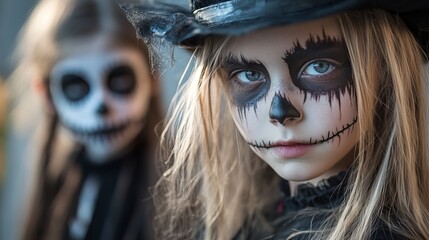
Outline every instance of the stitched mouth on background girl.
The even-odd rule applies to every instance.
[[[67,128],[74,134],[78,137],[83,139],[87,139],[95,141],[109,141],[118,138],[122,137],[125,131],[125,130],[130,123],[131,122],[127,121],[122,123],[117,124],[105,125],[101,125],[94,128],[81,127],[68,125]]]

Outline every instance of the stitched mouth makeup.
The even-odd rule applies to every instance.
[[[332,142],[332,144],[337,137],[340,143],[342,135],[346,133],[350,135],[350,133],[357,122],[357,116],[349,123],[343,125],[341,129],[336,128],[336,129],[332,131],[328,131],[326,135],[323,135],[319,138],[311,138],[307,141],[292,140],[284,141],[278,141],[274,142],[268,141],[260,141],[248,142],[249,146],[261,150],[274,150],[275,153],[281,157],[286,158],[294,158],[299,157],[303,155],[312,149],[316,145]]]
[[[65,125],[67,129],[68,129],[78,138],[91,142],[105,143],[119,139],[124,136],[127,129],[131,125],[130,121],[125,121],[121,123],[109,124],[103,124],[99,126],[90,128],[77,126],[73,126],[70,124]]]
[[[348,123],[342,126],[342,127],[339,131],[337,127],[335,130],[336,131],[328,131],[327,135],[325,136],[320,136],[322,137],[318,139],[314,139],[314,141],[311,137],[309,143],[312,144],[320,144],[326,142],[332,141],[332,143],[337,136],[339,139],[339,143],[341,140],[341,135],[345,133],[347,130],[347,132],[349,135],[351,130],[352,131],[357,121],[357,117],[354,117],[351,123]]]

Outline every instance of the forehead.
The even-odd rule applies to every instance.
[[[305,42],[309,37],[310,35],[317,36],[322,36],[324,33],[329,36],[341,36],[339,25],[335,16],[330,16],[330,17],[318,19],[306,22],[293,24],[256,31],[249,34],[237,37],[234,45],[231,49],[232,55],[246,55],[244,56],[258,59],[259,57],[267,55],[283,55],[285,51],[290,49],[298,41],[303,46],[305,46]]]
[[[140,65],[143,61],[138,53],[132,49],[126,48],[116,48],[114,49],[109,49],[105,51],[101,51],[97,52],[96,51],[73,55],[62,58],[55,64],[53,71],[54,72],[59,69],[68,68],[78,67],[83,69],[88,68],[93,68],[104,67],[107,65],[119,63],[124,63],[136,66]]]
[[[127,46],[123,44],[116,43],[103,36],[99,36],[89,39],[80,39],[67,42],[62,45],[62,52],[58,60],[52,70],[52,75],[58,73],[64,70],[73,69],[82,70],[89,69],[98,70],[106,68],[110,65],[121,63],[125,63],[137,68],[141,68],[146,66],[146,60],[140,51],[135,47]]]

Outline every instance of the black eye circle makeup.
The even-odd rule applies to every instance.
[[[83,99],[88,95],[90,91],[90,87],[87,80],[82,76],[75,74],[66,74],[62,77],[61,82],[61,88],[66,99],[71,102],[75,102],[79,101]]]
[[[229,95],[235,105],[239,108],[240,116],[241,117],[245,116],[247,110],[251,108],[256,110],[258,101],[265,97],[268,92],[270,85],[269,75],[267,70],[261,62],[246,59],[242,56],[239,58],[231,55],[225,62],[222,68],[226,73],[228,77],[227,83]]]
[[[116,67],[111,70],[107,78],[107,86],[110,91],[116,94],[123,95],[127,95],[131,94],[134,90],[136,85],[136,79],[135,74],[132,68],[128,66],[124,65],[121,66],[117,67]]]
[[[322,36],[315,36],[311,35],[305,42],[305,48],[299,42],[295,42],[293,48],[285,52],[282,58],[288,66],[291,79],[294,85],[300,89],[305,95],[310,94],[310,98],[318,99],[323,95],[327,95],[330,103],[333,96],[339,101],[340,93],[347,92],[351,93],[353,84],[352,77],[352,70],[346,46],[343,40],[339,38],[328,36],[324,32]]]

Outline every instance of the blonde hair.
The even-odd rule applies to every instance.
[[[216,38],[207,40],[204,46],[211,45],[196,51],[197,68],[188,81],[182,85],[174,99],[170,118],[161,137],[161,153],[165,153],[165,171],[155,190],[155,202],[159,215],[155,220],[155,227],[159,227],[159,239],[194,239],[198,236],[205,236],[205,239],[228,239],[237,231],[246,217],[254,215],[262,212],[264,207],[277,197],[263,201],[258,196],[272,194],[275,190],[277,177],[270,168],[251,151],[238,132],[228,111],[228,101],[222,90],[221,73],[217,71],[229,42]]]
[[[347,45],[353,70],[358,108],[359,141],[357,158],[352,169],[345,202],[333,212],[320,229],[309,229],[315,239],[367,239],[375,229],[376,222],[381,221],[392,231],[410,239],[429,239],[429,233],[426,222],[429,217],[429,174],[427,148],[427,88],[424,71],[424,56],[414,37],[400,19],[382,10],[367,10],[339,14],[338,19],[344,39]],[[254,154],[240,136],[229,113],[220,67],[232,44],[232,38],[207,37],[201,46],[195,50],[196,66],[190,78],[179,90],[176,101],[169,114],[162,137],[165,171],[155,190],[158,212],[158,234],[161,239],[193,239],[200,237],[207,239],[232,239],[240,230],[246,235],[246,227],[255,226],[261,233],[272,230],[264,223],[264,211],[270,208],[278,193],[278,178],[269,167]]]
[[[429,172],[428,160],[427,86],[422,51],[412,34],[398,16],[394,16],[382,10],[372,10],[340,14],[339,20],[345,41],[347,45],[353,69],[358,107],[359,141],[359,152],[350,183],[350,192],[348,198],[339,211],[336,226],[327,234],[328,239],[367,239],[375,229],[371,228],[379,218],[393,231],[402,235],[408,239],[429,239],[429,231],[427,227],[427,219],[429,219]]]

